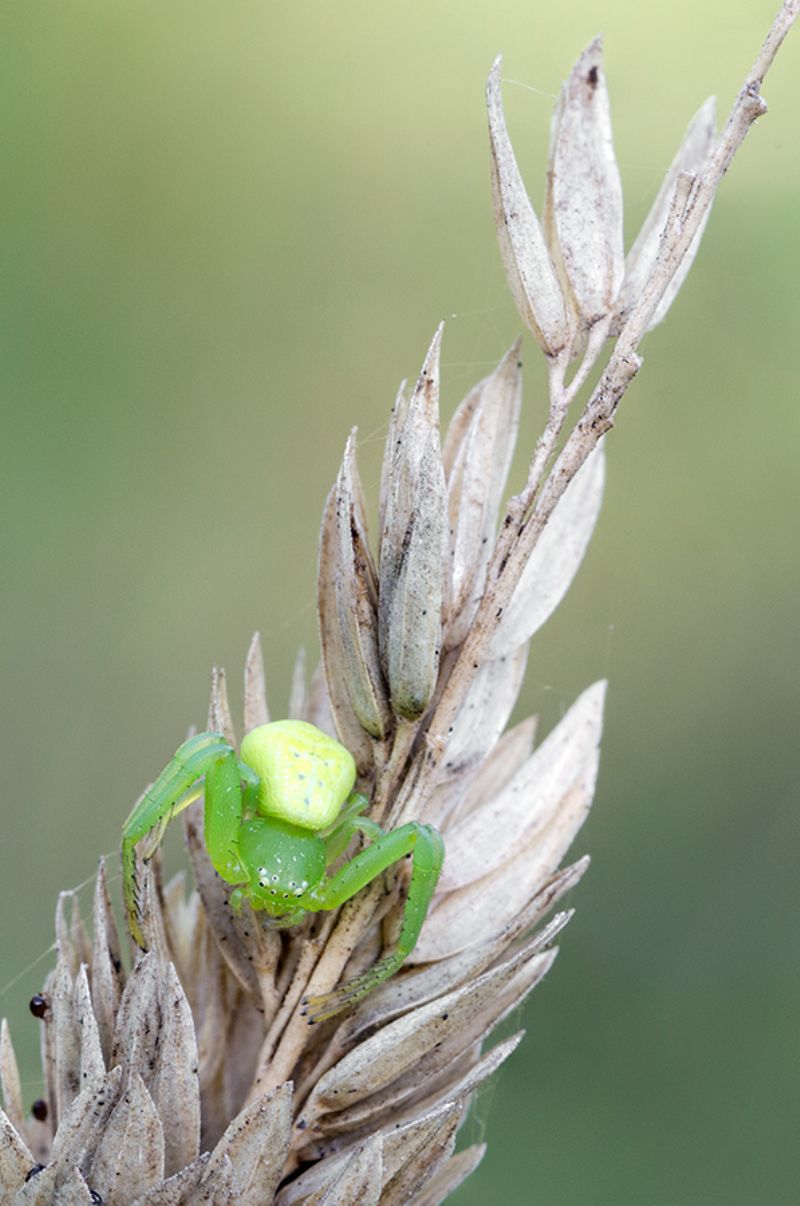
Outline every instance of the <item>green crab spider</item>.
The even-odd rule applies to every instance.
[[[395,947],[369,968],[326,996],[304,1002],[310,1022],[321,1020],[360,1000],[399,969],[416,944],[436,886],[444,856],[444,842],[435,828],[412,821],[388,832],[362,814],[370,802],[353,788],[356,775],[354,759],[344,746],[309,723],[287,719],[255,728],[243,739],[239,755],[221,733],[204,732],[187,739],[133,809],[122,830],[123,891],[128,928],[139,948],[147,949],[141,926],[136,874],[136,846],[146,863],[158,849],[169,821],[201,795],[205,796],[205,843],[212,865],[224,881],[233,886],[229,904],[238,913],[247,902],[253,910],[265,912],[275,925],[284,929],[298,924],[308,913],[337,909],[396,862],[411,856],[412,871],[398,940]],[[357,832],[370,842],[332,875],[327,870],[345,851]]]

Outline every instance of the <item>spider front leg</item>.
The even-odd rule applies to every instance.
[[[308,909],[325,910],[338,908],[395,862],[410,855],[413,859],[412,870],[399,938],[395,948],[378,960],[371,968],[347,981],[329,994],[303,999],[303,1012],[311,1023],[323,1020],[364,998],[375,988],[398,971],[415,946],[426,917],[440,873],[444,856],[444,841],[433,826],[410,822],[388,833],[380,831],[375,841],[358,854],[335,875],[305,896],[301,903]],[[370,832],[376,827],[373,822],[365,822]]]
[[[202,793],[202,787],[196,788],[198,780],[205,778],[205,841],[213,866],[227,882],[235,884],[247,879],[238,857],[237,844],[242,815],[241,778],[246,769],[240,766],[235,751],[220,734],[204,732],[189,739],[181,746],[153,784],[134,807],[123,828],[122,842],[123,891],[128,928],[135,942],[144,950],[146,945],[140,922],[140,905],[137,888],[135,847],[144,841],[143,856],[146,862],[155,853],[171,820]]]
[[[335,822],[326,830],[320,834],[325,844],[327,867],[333,863],[344,853],[357,832],[362,832],[373,838],[382,836],[383,832],[378,824],[360,816],[369,806],[370,802],[367,796],[359,792],[351,792]]]

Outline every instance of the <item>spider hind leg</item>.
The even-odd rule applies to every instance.
[[[303,998],[300,1011],[310,1024],[322,1021],[359,1002],[399,970],[415,946],[426,917],[440,873],[444,856],[444,843],[438,831],[431,826],[411,822],[381,836],[352,860],[326,884],[325,895],[330,902],[316,907],[331,908],[343,903],[389,866],[409,854],[413,857],[412,870],[399,938],[395,948],[383,956],[371,967],[326,994]]]

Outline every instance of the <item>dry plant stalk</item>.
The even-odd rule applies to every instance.
[[[0,1197],[14,1205],[98,1203],[174,1206],[184,1203],[433,1204],[443,1201],[482,1159],[481,1146],[453,1154],[458,1128],[474,1090],[514,1051],[522,1033],[485,1050],[488,1036],[549,971],[568,911],[535,929],[586,869],[588,858],[558,869],[590,807],[597,772],[604,683],[589,687],[537,747],[533,718],[504,731],[522,682],[529,641],[563,597],[578,567],[598,516],[603,484],[603,437],[641,361],[637,349],[645,333],[664,317],[692,261],[719,182],[753,121],[765,111],[759,85],[798,11],[797,0],[784,5],[719,137],[715,135],[713,102],[706,102],[691,124],[638,239],[624,259],[621,196],[599,40],[582,54],[563,88],[554,118],[544,219],[541,225],[525,192],[504,122],[498,60],[487,83],[492,179],[499,246],[513,297],[549,366],[550,412],[522,491],[501,507],[522,398],[518,344],[464,399],[439,443],[439,329],[412,392],[401,389],[393,409],[382,476],[377,557],[371,552],[352,435],[322,519],[318,588],[322,663],[307,687],[300,657],[289,712],[335,734],[353,753],[375,817],[391,828],[408,819],[430,821],[446,836],[446,862],[433,907],[407,967],[352,1010],[311,1026],[301,1004],[371,964],[393,940],[405,887],[403,866],[347,903],[336,916],[317,914],[289,932],[264,928],[257,913],[235,917],[205,851],[199,804],[183,816],[198,891],[186,895],[182,876],[162,884],[158,859],[144,882],[143,921],[150,949],[126,974],[102,865],[97,878],[90,940],[69,892],[60,896],[56,917],[58,963],[36,1001],[47,1095],[27,1114],[7,1026],[1,1031]],[[256,636],[246,659],[244,732],[268,721],[262,653]],[[559,452],[565,418],[609,337],[616,339],[610,359]],[[223,671],[213,674],[209,728],[235,740]]]

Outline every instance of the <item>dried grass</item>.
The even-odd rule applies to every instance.
[[[68,894],[60,897],[56,917],[58,960],[43,989],[41,1041],[47,1100],[27,1116],[8,1027],[0,1030],[0,1198],[13,1203],[252,1204],[439,1203],[478,1165],[483,1147],[453,1153],[458,1129],[476,1089],[512,1054],[522,1034],[488,1047],[489,1036],[549,972],[569,911],[543,919],[584,874],[588,858],[559,869],[591,805],[598,764],[605,684],[590,686],[538,746],[534,718],[505,731],[523,678],[529,642],[564,596],[582,559],[600,508],[604,471],[602,439],[641,361],[637,349],[646,332],[663,318],[692,260],[721,177],[753,121],[765,110],[758,87],[797,11],[797,2],[784,5],[719,138],[710,101],[697,113],[627,261],[622,254],[622,208],[599,40],[584,51],[564,87],[554,121],[544,218],[541,225],[528,199],[504,124],[498,61],[487,85],[495,210],[501,253],[520,316],[543,350],[550,371],[551,407],[522,492],[502,504],[522,398],[518,344],[465,398],[439,440],[439,329],[412,392],[400,391],[393,409],[382,478],[377,548],[370,545],[353,435],[324,510],[320,543],[319,605],[322,664],[307,687],[301,658],[294,677],[290,712],[336,734],[352,750],[375,817],[390,828],[408,819],[431,821],[446,837],[446,862],[425,929],[405,968],[354,1008],[314,1026],[303,1004],[374,961],[395,934],[406,882],[403,868],[365,890],[334,916],[318,914],[290,932],[263,928],[257,915],[234,916],[204,849],[200,805],[183,814],[196,886],[188,895],[182,876],[163,884],[158,857],[143,882],[143,926],[150,949],[126,970],[101,864],[94,897],[91,941]],[[269,720],[262,652],[256,635],[245,663],[244,733]],[[208,727],[236,740],[223,671],[214,671]],[[564,440],[565,418],[610,336],[616,340],[606,367]]]

